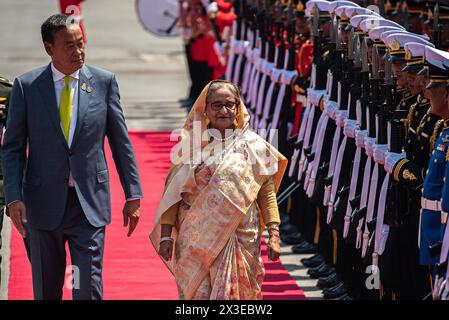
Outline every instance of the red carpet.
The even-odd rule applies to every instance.
[[[111,201],[113,216],[111,225],[107,227],[106,232],[104,264],[104,299],[120,299],[177,299],[177,290],[173,277],[160,260],[150,243],[148,236],[151,229],[159,200],[162,193],[166,173],[169,166],[169,152],[175,142],[169,141],[170,132],[131,132],[130,136],[132,141],[143,186],[144,198],[142,202],[142,215],[138,226],[131,238],[126,237],[126,231],[123,225],[121,212],[124,202],[124,197],[116,171],[109,150],[107,154],[110,171]],[[32,299],[31,269],[26,254],[22,239],[15,229],[12,231],[10,267],[9,298],[13,300]],[[274,263],[267,261],[265,245],[263,250],[267,273],[263,287],[264,299],[305,299],[304,293],[298,288],[294,280],[279,262]],[[64,289],[64,299],[71,299],[70,290]]]

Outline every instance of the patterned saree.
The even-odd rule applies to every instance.
[[[260,187],[267,179],[272,178],[277,192],[288,161],[273,147],[248,128],[249,117],[242,101],[240,101],[237,118],[236,133],[232,141],[225,146],[221,152],[211,152],[207,142],[201,142],[197,149],[191,147],[188,159],[192,160],[191,154],[198,150],[202,152],[202,160],[195,163],[188,161],[172,164],[167,179],[164,193],[159,206],[153,230],[149,236],[153,245],[158,252],[160,239],[160,219],[162,214],[174,204],[179,203],[177,218],[172,234],[174,241],[173,258],[168,262],[162,259],[174,276],[178,287],[180,299],[216,299],[220,300],[237,299],[262,299],[261,287],[265,272],[261,256],[260,243],[263,226],[256,200]],[[197,100],[185,124],[180,143],[192,132],[193,122],[197,120],[203,133],[207,126],[204,120],[205,101],[209,83]]]

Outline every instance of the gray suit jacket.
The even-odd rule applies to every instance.
[[[80,71],[78,118],[71,147],[69,148],[60,125],[60,119],[50,65],[25,73],[15,80],[10,99],[10,106],[2,149],[2,160],[6,203],[18,200],[24,201],[27,208],[28,223],[32,227],[43,230],[53,230],[59,226],[64,214],[67,195],[67,186],[70,170],[74,179],[77,193],[84,212],[89,222],[97,228],[110,223],[111,218],[109,180],[109,173],[105,158],[104,147],[105,136],[108,137],[114,160],[126,198],[142,198],[142,192],[135,159],[120,103],[119,89],[114,74],[101,69],[85,65]],[[91,92],[81,89],[84,83],[91,88]]]

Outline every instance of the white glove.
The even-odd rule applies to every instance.
[[[384,165],[385,170],[390,174],[392,174],[395,166],[400,160],[405,158],[406,156],[405,152],[399,153],[386,152],[385,156]]]
[[[207,10],[207,14],[214,13],[218,12],[218,4],[215,2],[210,3],[207,7],[206,12]]]
[[[367,155],[368,156],[372,158],[373,156],[373,151],[374,153],[373,147],[375,143],[376,140],[377,139],[366,136],[365,139],[364,143],[365,145],[365,151]]]
[[[374,144],[373,149],[373,158],[376,164],[377,163],[383,165],[385,160],[385,153],[388,152],[388,145],[386,144]]]
[[[337,111],[338,107],[336,102],[334,101],[329,100],[325,101],[324,109],[328,116],[330,118],[334,120],[335,120],[335,112]]]
[[[315,106],[318,106],[321,98],[325,93],[325,90],[317,90],[309,88],[307,91],[308,91],[308,98],[310,103]]]
[[[365,137],[366,137],[368,133],[367,130],[360,130],[356,129],[355,132],[355,136],[356,146],[360,148],[365,148]]]
[[[340,127],[343,127],[344,125],[344,121],[348,116],[348,111],[346,110],[337,110],[335,114],[336,125]]]
[[[355,138],[355,131],[358,124],[357,125],[357,120],[349,119],[345,119],[344,122],[344,127],[343,131],[344,135],[350,138]]]

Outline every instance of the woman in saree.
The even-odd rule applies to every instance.
[[[267,244],[268,258],[273,261],[278,260],[280,253],[279,228],[280,221],[276,198],[276,194],[287,164],[286,158],[267,142],[249,129],[249,116],[235,84],[222,80],[214,80],[204,88],[192,108],[181,132],[179,141],[172,154],[172,163],[168,173],[163,194],[150,238],[155,249],[174,276],[177,284],[180,299],[216,299],[221,300],[248,299],[262,299],[261,287],[265,272],[261,256],[261,241],[263,229],[267,226],[269,237]]]

